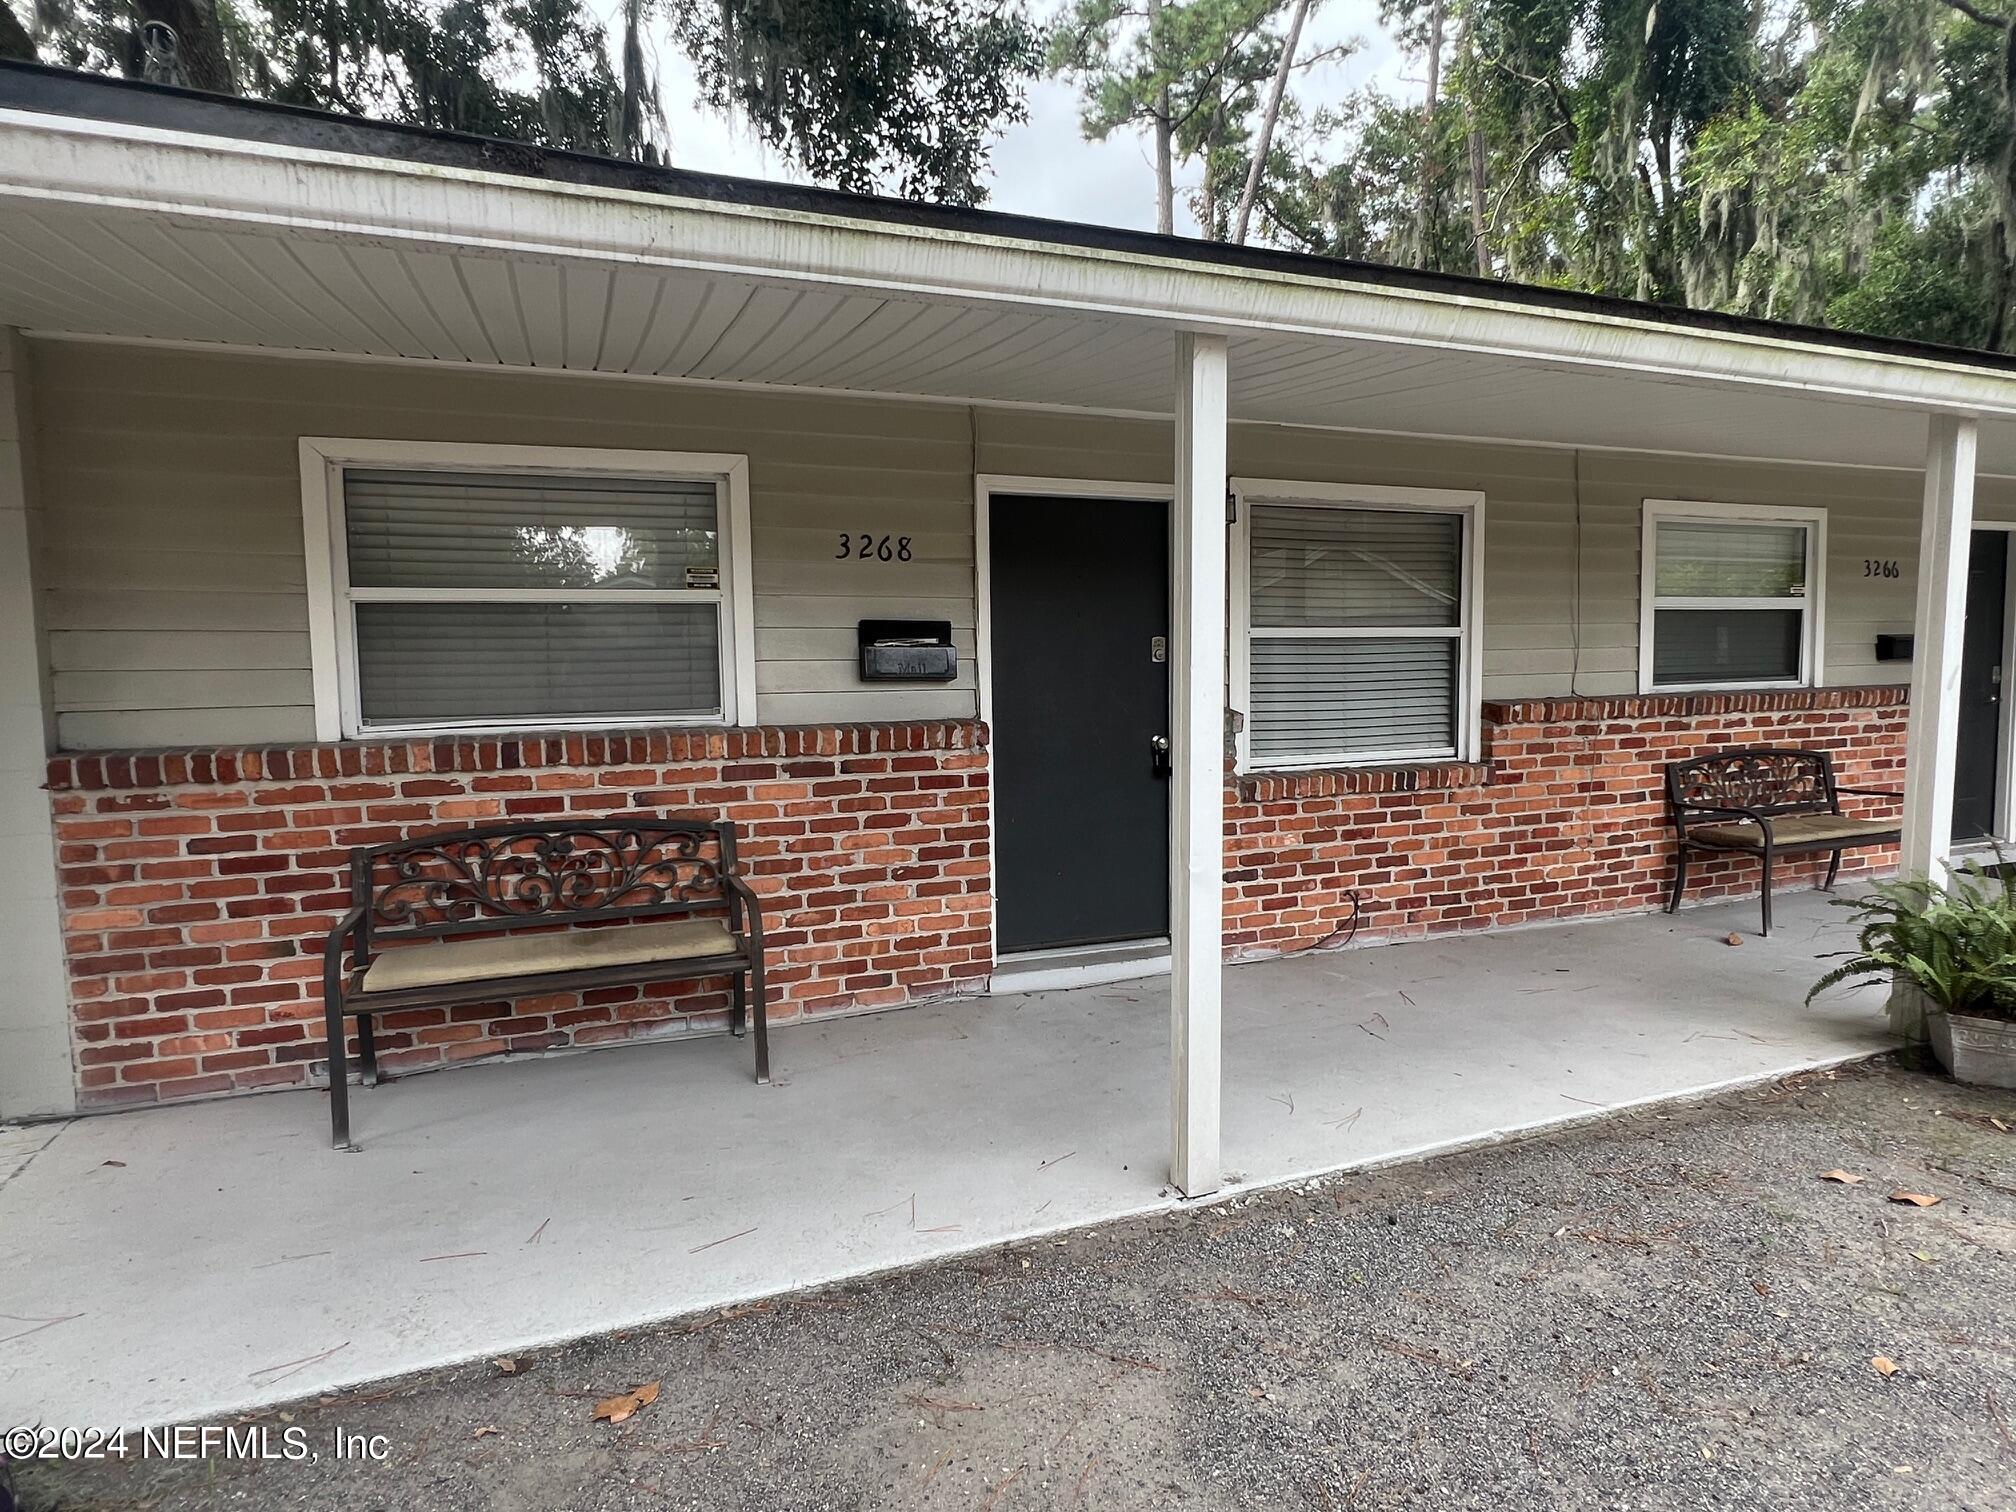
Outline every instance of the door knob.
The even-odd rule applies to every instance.
[[[1152,773],[1157,776],[1167,775],[1170,770],[1170,760],[1171,744],[1168,736],[1159,734],[1151,737]]]

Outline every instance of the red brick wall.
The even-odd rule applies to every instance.
[[[1907,689],[1880,687],[1729,694],[1671,695],[1486,703],[1486,761],[1427,768],[1269,775],[1234,781],[1227,802],[1227,945],[1233,956],[1263,955],[1316,943],[1350,925],[1356,893],[1359,940],[1381,940],[1643,909],[1664,903],[1674,849],[1663,797],[1663,763],[1737,745],[1809,745],[1833,751],[1842,785],[1902,790]],[[1688,899],[1757,893],[1758,862],[1734,856],[1691,865]],[[1813,886],[1825,859],[1781,861],[1777,875],[1783,887]],[[1849,852],[1843,873],[1895,868],[1893,850]],[[1897,814],[1898,805],[1850,799],[1850,813]]]
[[[81,1101],[87,1107],[200,1096],[306,1081],[321,1074],[320,942],[347,903],[346,848],[486,820],[634,811],[723,815],[742,826],[744,866],[765,898],[773,1020],[849,1007],[883,1006],[974,985],[989,971],[991,911],[985,727],[956,723],[624,734],[61,757],[50,762]],[[725,1024],[726,983],[697,983],[666,996],[633,987],[387,1016],[380,1042],[389,1069]]]
[[[345,901],[345,848],[488,819],[634,811],[722,814],[744,826],[747,869],[773,905],[767,919],[775,1018],[897,1003],[979,985],[990,971],[991,907],[986,728],[972,722],[857,727],[591,735],[55,758],[51,767],[82,1104],[88,1108],[302,1083],[321,1073],[320,942]],[[1311,945],[1349,925],[1356,895],[1361,941],[1645,909],[1663,901],[1673,854],[1660,783],[1663,762],[1734,744],[1803,744],[1834,750],[1845,785],[1901,788],[1906,708],[1901,688],[1488,703],[1486,760],[1475,764],[1260,776],[1231,782],[1226,804],[1228,956],[1257,956]],[[513,1051],[595,1043],[724,1023],[725,984],[688,984],[671,997],[632,987],[387,1017],[384,1062],[394,1069]],[[1735,858],[1697,865],[1689,899],[1755,892],[1756,862]],[[1786,887],[1812,886],[1819,862],[1788,861],[1779,874]],[[1894,853],[1860,853],[1845,870],[1894,867]]]

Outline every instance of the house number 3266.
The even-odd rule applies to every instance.
[[[907,562],[912,560],[912,538],[906,535],[893,537],[888,535],[877,537],[867,533],[857,534],[844,532],[839,535],[839,547],[835,556],[835,560],[886,561],[894,560]]]
[[[1901,575],[1898,561],[1894,559],[1864,559],[1864,577],[1897,578]]]

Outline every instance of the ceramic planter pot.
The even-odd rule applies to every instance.
[[[1911,979],[1896,977],[1886,1007],[1892,1031],[1908,1041],[1928,1043],[1939,1064],[1958,1081],[1975,1085],[2016,1089],[2016,1022],[1970,1015],[1946,1015]]]
[[[1968,1015],[1932,1014],[1928,1020],[1929,1039],[1936,1059],[1956,1080],[1968,1084],[2016,1090],[2016,1022]]]

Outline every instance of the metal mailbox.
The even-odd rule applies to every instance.
[[[897,620],[863,620],[858,623],[859,673],[863,682],[950,682],[957,676],[958,664],[949,621]]]

